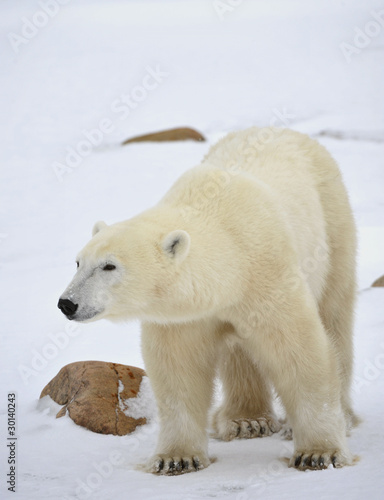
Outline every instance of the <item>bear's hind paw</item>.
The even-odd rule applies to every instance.
[[[228,420],[221,424],[215,436],[225,441],[229,441],[235,439],[247,439],[259,437],[264,437],[272,435],[272,434],[280,431],[281,425],[275,418],[260,418],[256,419],[244,418],[233,420]]]
[[[283,424],[281,431],[281,435],[284,440],[292,440],[293,438],[293,431],[291,426]]]

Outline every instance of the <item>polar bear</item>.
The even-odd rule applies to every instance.
[[[200,165],[184,173],[154,207],[129,220],[108,226],[103,221],[95,224],[92,239],[77,256],[78,271],[57,305],[68,318],[75,321],[140,319],[142,323],[142,354],[158,405],[160,426],[157,448],[146,469],[154,473],[173,474],[199,470],[209,465],[207,427],[215,376],[219,375],[223,385],[224,400],[213,416],[213,427],[218,437],[226,440],[270,435],[281,428],[272,409],[271,392],[273,387],[281,399],[293,430],[294,450],[289,465],[301,470],[350,465],[353,459],[346,442],[346,432],[358,421],[351,408],[350,389],[353,356],[352,329],[355,292],[355,225],[338,166],[324,147],[305,135],[285,129],[266,129],[253,128],[230,134],[213,146]]]

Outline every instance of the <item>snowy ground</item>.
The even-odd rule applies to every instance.
[[[0,402],[1,498],[40,499],[222,499],[338,499],[383,498],[384,289],[369,289],[371,282],[384,273],[383,124],[384,3],[371,0],[310,0],[137,1],[3,0],[0,7],[1,45],[1,191],[0,256],[2,320]],[[268,125],[272,122],[317,136],[339,161],[349,191],[359,230],[359,297],[356,315],[356,357],[354,402],[364,422],[351,434],[349,447],[361,458],[357,465],[345,469],[303,473],[287,468],[284,458],[290,455],[293,445],[276,436],[264,439],[226,443],[210,440],[210,454],[218,459],[203,472],[177,477],[155,477],[134,469],[153,451],[158,430],[155,422],[124,438],[94,434],[74,425],[68,417],[56,420],[46,404],[37,406],[40,390],[68,362],[92,359],[142,366],[138,323],[115,325],[103,322],[79,326],[72,332],[55,303],[75,270],[74,256],[88,239],[93,223],[101,218],[110,223],[127,218],[152,205],[184,170],[200,161],[211,143],[226,132],[254,125]],[[140,144],[119,148],[116,143],[133,135],[183,125],[195,127],[207,136],[209,143]],[[17,392],[17,494],[6,491],[7,455],[7,393]]]

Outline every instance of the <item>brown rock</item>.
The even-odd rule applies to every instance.
[[[199,141],[205,141],[205,137],[201,134],[195,130],[191,128],[183,127],[185,128],[176,128],[148,134],[137,136],[126,140],[121,144],[124,145],[135,142],[151,142],[174,141],[190,140]]]
[[[123,435],[133,432],[138,425],[146,424],[146,418],[135,419],[124,414],[120,407],[121,401],[136,397],[138,393],[142,379],[145,373],[142,369],[114,363],[95,361],[77,362],[64,366],[42,391],[40,398],[48,395],[57,403],[65,406],[57,413],[56,418],[64,416],[67,411],[71,419],[77,424],[87,428],[92,431],[105,434]],[[119,385],[119,381],[123,384],[124,389]]]
[[[374,282],[371,286],[374,287],[384,287],[384,275],[382,276],[376,280]]]

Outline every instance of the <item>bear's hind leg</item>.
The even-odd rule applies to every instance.
[[[344,279],[338,272],[343,265],[347,266],[346,259],[342,262],[335,262],[328,279],[327,287],[324,292],[319,307],[320,315],[325,328],[331,340],[338,362],[341,385],[341,403],[345,416],[348,430],[357,425],[361,421],[353,411],[350,394],[352,378],[353,360],[353,322],[355,298],[355,284],[354,273],[352,265],[344,274]]]
[[[259,369],[255,364],[238,344],[233,345],[223,342],[219,365],[219,373],[223,386],[224,400],[219,408],[213,413],[212,425],[216,437],[226,441],[238,438],[251,438],[268,436],[280,430],[281,426],[273,413],[271,397],[271,389],[262,376]]]

